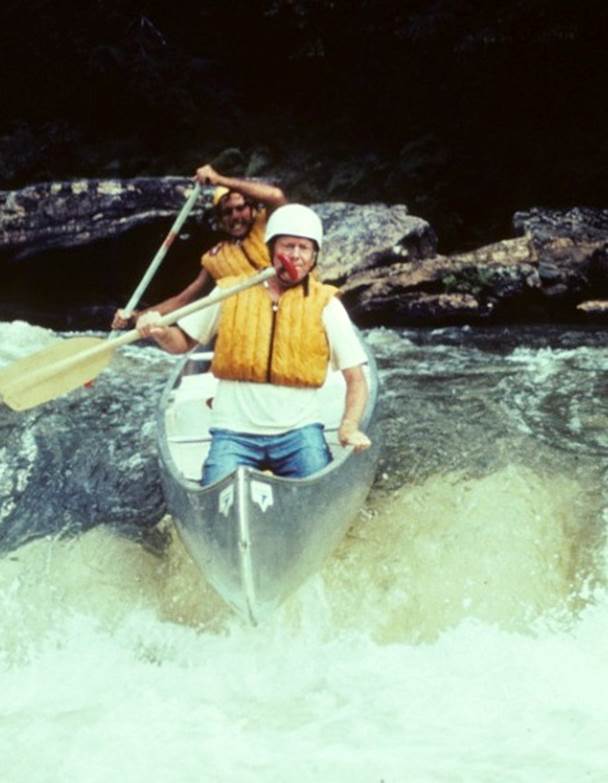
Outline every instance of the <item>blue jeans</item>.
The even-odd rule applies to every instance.
[[[262,470],[270,470],[276,475],[295,478],[305,477],[324,468],[333,459],[323,433],[322,424],[313,424],[278,435],[259,435],[238,433],[229,430],[214,428],[210,429],[212,440],[209,452],[204,464],[201,484],[206,485],[216,482],[232,472],[240,465],[249,466]]]

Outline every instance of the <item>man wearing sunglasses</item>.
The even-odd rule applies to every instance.
[[[210,282],[217,281],[227,276],[255,273],[271,264],[264,236],[267,220],[270,212],[287,202],[281,189],[275,186],[243,179],[223,176],[210,165],[206,164],[196,170],[196,177],[202,185],[215,185],[213,200],[218,227],[227,237],[204,254],[201,259],[201,268],[196,278],[182,291],[158,304],[141,311],[134,311],[129,319],[125,318],[122,310],[116,310],[111,329],[124,329],[133,324],[144,311],[153,310],[163,315],[187,304],[199,297]]]

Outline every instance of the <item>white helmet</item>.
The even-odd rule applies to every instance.
[[[265,237],[265,242],[268,243],[277,236],[282,235],[302,237],[313,240],[320,249],[323,237],[323,227],[320,217],[310,208],[300,204],[287,204],[276,209],[271,215],[266,226]]]

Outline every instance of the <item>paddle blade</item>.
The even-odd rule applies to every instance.
[[[0,371],[0,400],[14,410],[19,411],[26,410],[48,401],[79,387],[91,380],[109,364],[112,354],[108,341],[99,338],[87,337],[78,337],[55,342],[48,347],[14,362]],[[100,350],[102,345],[108,345],[108,350]]]

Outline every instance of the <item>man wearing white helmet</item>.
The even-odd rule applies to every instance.
[[[321,220],[312,209],[298,204],[288,204],[277,209],[268,220],[265,237],[277,275],[262,285],[250,288],[217,304],[180,319],[177,326],[158,328],[154,314],[137,322],[142,336],[151,336],[170,353],[183,353],[198,343],[206,344],[217,334],[212,369],[219,381],[212,412],[211,447],[203,469],[202,484],[214,483],[242,464],[273,471],[278,476],[303,477],[324,468],[332,458],[324,437],[318,405],[318,390],[323,385],[330,364],[342,371],[346,384],[345,406],[338,434],[341,445],[352,445],[358,451],[368,447],[371,441],[358,429],[369,393],[363,367],[366,361],[365,353],[334,287],[321,283],[309,275],[316,263],[323,236]],[[287,257],[297,272],[297,279],[292,279],[283,266],[282,257]],[[221,287],[235,285],[242,277],[222,279]]]
[[[116,310],[111,329],[123,329],[145,312],[153,310],[165,314],[185,305],[199,297],[210,281],[216,281],[228,276],[255,273],[270,265],[270,259],[264,237],[269,211],[286,203],[286,198],[280,188],[263,183],[220,175],[209,163],[197,168],[196,177],[201,184],[214,185],[213,203],[219,228],[227,237],[201,256],[201,268],[197,276],[184,290],[154,306],[141,311],[134,311],[130,318],[126,319],[122,310]]]

